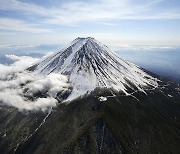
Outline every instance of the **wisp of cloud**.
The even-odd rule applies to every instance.
[[[7,58],[9,58],[14,61],[14,63],[10,65],[6,65],[0,64],[0,73],[1,71],[0,80],[0,106],[12,106],[16,108],[20,111],[45,111],[50,108],[56,106],[58,102],[56,97],[59,92],[67,91],[69,88],[68,80],[66,76],[59,74],[52,73],[46,76],[41,76],[37,74],[30,72],[26,71],[27,66],[28,67],[39,59],[26,56],[21,56],[21,57],[13,55],[6,55]]]

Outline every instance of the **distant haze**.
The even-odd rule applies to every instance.
[[[180,82],[180,59],[179,61],[180,53],[180,48],[168,49],[159,49],[155,48],[157,49],[143,50],[125,50],[121,49],[117,51],[118,55],[123,58],[140,66],[152,72],[157,74],[174,80],[178,82]]]
[[[122,46],[117,48],[117,47],[110,46],[110,49],[114,51],[121,57],[146,69],[155,73],[169,78],[177,81],[180,82],[180,63],[179,59],[180,55],[180,47],[176,46]],[[30,56],[38,58],[42,57],[45,53],[57,52],[66,45],[54,44],[50,44],[52,45],[46,45],[24,46],[12,46],[0,47],[0,63],[7,64],[5,63],[9,64],[13,62],[4,55],[6,54],[12,54],[21,56],[22,55]]]

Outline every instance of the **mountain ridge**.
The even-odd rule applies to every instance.
[[[47,75],[51,73],[58,73],[62,74],[67,75],[71,84],[73,88],[72,95],[68,98],[71,100],[92,91],[97,87],[104,88],[111,88],[117,91],[121,91],[128,95],[127,89],[138,90],[143,90],[144,87],[158,87],[157,79],[148,74],[139,67],[131,63],[126,61],[118,56],[107,47],[91,37],[86,38],[77,38],[69,44],[70,45],[58,52],[38,62],[32,66],[28,68],[29,71],[33,71],[39,74]]]
[[[17,108],[6,106],[2,106],[0,112],[0,154],[9,154],[13,153],[18,154],[52,154],[56,153],[69,154],[117,154],[157,154],[161,153],[166,154],[179,154],[180,132],[180,86],[169,80],[163,78],[138,67],[115,56],[108,58],[109,52],[105,55],[106,51],[100,47],[96,48],[92,47],[91,43],[84,45],[86,41],[80,40],[81,43],[73,46],[73,44],[78,42],[80,38],[77,38],[71,45],[57,53],[45,58],[39,62],[28,68],[29,73],[36,73],[42,75],[48,76],[52,73],[57,73],[62,74],[69,75],[69,82],[71,75],[77,77],[74,83],[71,81],[71,86],[75,85],[71,91],[66,91],[61,93],[57,93],[57,103],[55,107],[50,107],[43,112],[19,112]],[[122,76],[123,72],[125,77],[128,77],[129,73],[135,75],[135,78],[129,78],[130,80],[125,92],[111,89],[115,88],[111,86],[108,87],[104,86],[98,87],[93,85],[89,92],[85,93],[88,88],[83,89],[82,93],[78,93],[80,97],[71,100],[70,103],[63,103],[63,100],[73,93],[73,89],[79,91],[77,86],[89,84],[91,78],[86,79],[86,82],[82,82],[82,78],[78,78],[79,73],[86,69],[84,78],[89,75],[89,71],[97,79],[96,73],[101,73],[98,67],[102,67],[103,73],[107,73],[113,80],[114,75],[111,69],[114,69],[114,66],[120,69],[119,74],[114,74]],[[29,97],[33,99],[43,97],[47,97],[47,91],[40,91]],[[146,84],[136,86],[136,82],[139,83],[138,79],[142,79]],[[67,58],[71,56],[66,63],[62,60]],[[91,62],[96,59],[98,64]],[[89,56],[90,51],[95,54]],[[95,66],[95,72],[91,65]],[[106,76],[102,80],[107,81]],[[102,60],[100,53],[103,53]],[[90,65],[83,65],[87,62]],[[77,52],[83,53],[83,56]],[[92,57],[87,60],[88,56]],[[99,46],[99,42],[95,47]],[[56,72],[54,68],[58,68]],[[72,51],[75,51],[72,56]],[[120,65],[117,59],[121,62]],[[110,65],[107,61],[110,60]],[[56,66],[62,66],[61,68]]]

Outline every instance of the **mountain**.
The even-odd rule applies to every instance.
[[[113,52],[109,50],[107,46],[103,45],[99,42],[93,38],[90,37],[86,38],[78,38],[71,42],[69,46],[59,52],[52,55],[31,66],[28,70],[33,71],[45,75],[49,74],[53,72],[62,74],[67,75],[71,84],[73,88],[72,93],[68,100],[72,100],[77,97],[84,94],[92,91],[96,88],[111,88],[115,90],[125,92],[123,93],[128,94],[127,91],[129,89],[134,90],[132,91],[138,90],[142,91],[146,87],[152,88],[157,86],[157,79],[148,74],[137,66],[131,63],[126,61],[119,57]]]
[[[28,68],[26,69],[31,73],[36,73],[45,76],[53,72],[66,75],[72,87],[71,91],[67,94],[57,94],[58,105],[54,108],[50,108],[47,112],[35,112],[23,113],[12,107],[2,107],[0,111],[0,154],[12,153],[23,154],[41,153],[77,154],[107,154],[111,153],[128,154],[157,154],[161,153],[166,154],[176,154],[180,153],[179,145],[180,141],[180,86],[172,81],[161,77],[154,74],[120,58],[106,47],[93,38],[77,38],[67,47],[56,53],[41,60]],[[39,98],[43,95],[39,93]]]

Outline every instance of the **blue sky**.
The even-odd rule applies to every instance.
[[[180,46],[180,0],[85,0],[12,0],[0,0],[0,45],[1,47],[9,45],[26,45],[49,44],[64,44],[68,43],[77,37],[84,37],[89,36],[94,37],[98,40],[109,46],[114,46],[118,47],[134,45],[150,45],[173,46]]]

